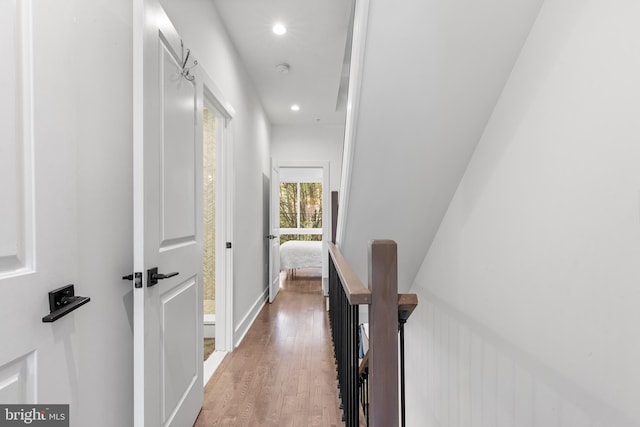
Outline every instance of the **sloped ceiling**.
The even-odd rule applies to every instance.
[[[472,0],[407,0],[400,2],[371,0],[370,5],[360,103],[354,146],[351,181],[341,249],[363,281],[367,280],[367,244],[370,239],[394,239],[398,244],[399,289],[406,292],[411,285],[435,234],[540,8],[543,0],[493,0],[480,2]]]

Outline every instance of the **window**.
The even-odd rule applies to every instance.
[[[281,243],[291,240],[322,240],[322,183],[318,182],[281,182],[280,187],[280,237]]]

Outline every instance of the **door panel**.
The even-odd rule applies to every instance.
[[[162,49],[161,53],[162,57],[161,78],[163,83],[162,100],[162,122],[163,126],[161,159],[162,169],[161,209],[162,239],[161,246],[165,247],[176,243],[195,242],[195,218],[196,183],[194,179],[195,163],[195,134],[194,119],[196,112],[196,84],[187,80],[180,73],[180,67],[165,42],[161,40]]]
[[[19,59],[28,55],[29,29],[26,6],[22,4],[22,11],[19,6],[20,2],[0,2],[0,55],[9,62],[0,67],[0,79],[3,83],[3,93],[0,99],[0,136],[2,140],[0,152],[0,205],[0,278],[13,275],[22,269],[30,267],[33,256],[33,249],[29,237],[32,233],[33,206],[29,202],[32,196],[31,176],[32,154],[28,123],[29,117],[24,116],[30,106],[28,96],[30,89],[28,79],[20,80],[30,74],[29,65]]]
[[[275,299],[279,291],[280,283],[280,257],[279,253],[280,241],[280,179],[279,168],[272,163],[271,173],[270,218],[270,246],[269,250],[270,266],[269,302],[272,303]]]
[[[33,402],[37,401],[35,393],[36,387],[36,376],[35,351],[28,354],[0,367],[0,401],[4,404],[15,404]]]
[[[134,264],[136,271],[143,271],[144,287],[134,289],[134,396],[135,426],[191,426],[198,415],[203,399],[202,376],[202,249],[202,122],[198,112],[202,104],[196,82],[186,78],[182,72],[183,54],[181,39],[156,0],[136,0],[143,12],[135,35],[142,37],[142,52],[137,52],[134,61],[142,71],[134,83],[134,131],[134,197]],[[152,284],[147,270],[157,267],[159,275],[168,275]]]
[[[196,277],[192,277],[160,296],[161,312],[161,320],[164,338],[162,342],[162,370],[163,408],[164,420],[169,419],[174,412],[178,410],[180,401],[188,395],[198,378],[198,366],[201,362],[200,358],[195,357],[193,349],[197,348],[197,332],[196,306],[198,293],[196,287]]]

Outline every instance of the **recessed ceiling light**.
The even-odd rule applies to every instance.
[[[291,110],[296,112],[300,110],[300,106],[296,104],[294,104],[291,106]]]
[[[284,35],[287,31],[286,27],[281,23],[277,23],[273,26],[272,30],[275,34],[280,35]]]

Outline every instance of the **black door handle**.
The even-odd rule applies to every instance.
[[[158,273],[158,269],[159,268],[155,267],[147,270],[147,288],[155,285],[159,282],[157,281],[172,277],[177,276],[180,272],[173,272],[165,274]]]
[[[142,274],[141,272],[138,272],[124,276],[122,276],[122,280],[125,280],[134,281],[134,284],[135,288],[142,288]]]
[[[180,273],[178,272],[171,272],[173,273],[163,274],[154,274],[153,273],[152,278],[160,280],[176,276]]]

